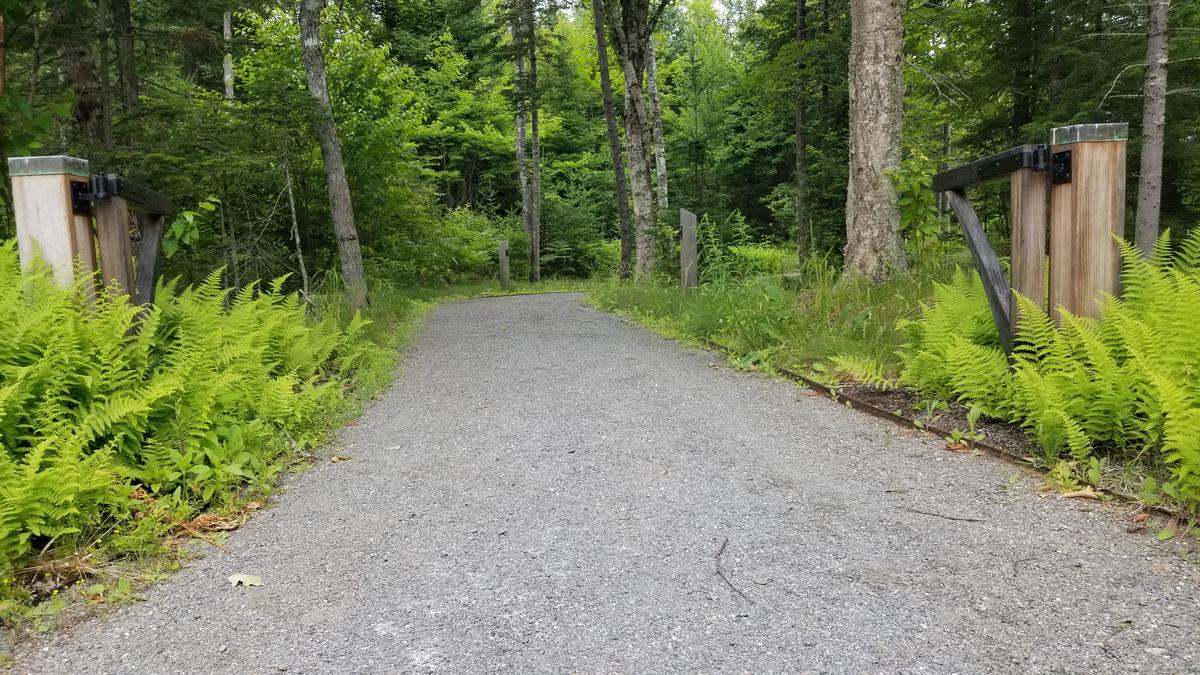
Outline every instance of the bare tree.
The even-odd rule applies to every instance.
[[[655,184],[657,199],[657,207],[661,217],[668,209],[668,181],[667,162],[662,117],[657,82],[655,47],[651,36],[646,52],[646,74],[653,148],[655,163]]]
[[[223,40],[225,51],[223,62],[224,95],[228,99],[234,99],[234,84],[233,63],[231,51],[232,31],[232,18],[230,10],[223,13]]]
[[[607,125],[608,141],[614,169],[615,187],[620,225],[621,252],[620,265],[620,278],[629,278],[631,272],[632,236],[624,164],[613,99],[601,0],[592,0],[593,21],[596,35],[599,72],[605,117]]]
[[[325,65],[321,45],[321,14],[326,0],[301,0],[299,10],[302,55],[309,91],[315,100],[317,111],[316,130],[324,164],[333,224],[337,238],[342,275],[348,300],[353,308],[365,308],[368,302],[366,281],[360,246],[342,152],[328,92]]]
[[[653,11],[648,0],[605,0],[606,17],[623,70],[625,89],[625,117],[626,139],[630,166],[635,238],[635,275],[646,276],[652,273],[655,262],[655,252],[653,210],[655,198],[650,177],[650,121],[643,80],[646,69],[647,52],[653,30],[669,0],[662,0]]]
[[[887,172],[898,168],[901,156],[900,143],[903,86],[902,64],[904,0],[851,0],[851,44],[849,60],[849,180],[847,194],[847,243],[845,251],[845,273],[861,275],[873,283],[881,282],[893,272],[907,267],[899,230],[899,200]]]
[[[1168,72],[1168,23],[1170,0],[1147,0],[1147,38],[1143,88],[1142,145],[1141,149],[1135,234],[1135,245],[1148,258],[1152,253],[1159,233],[1162,181],[1162,172]]]

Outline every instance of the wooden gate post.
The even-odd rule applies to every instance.
[[[1044,310],[1046,302],[1046,247],[1049,189],[1048,172],[1026,167],[1010,174],[1010,187],[1012,210],[1011,249],[1011,287],[1014,293],[1010,306],[1014,323],[1019,320],[1015,293],[1019,293],[1031,300]]]
[[[1122,237],[1124,230],[1126,147],[1128,124],[1085,124],[1052,129],[1051,152],[1050,267],[1049,299],[1052,317],[1060,318],[1059,306],[1078,316],[1098,317],[1104,294],[1118,294],[1120,287],[1120,249],[1115,237]]]
[[[681,238],[680,242],[681,282],[682,287],[685,291],[695,288],[698,284],[697,223],[696,215],[685,209],[680,209]]]
[[[116,293],[132,295],[134,291],[132,271],[132,248],[130,240],[130,221],[128,204],[126,198],[118,195],[113,195],[93,203],[93,212],[95,217],[97,238],[100,257],[101,279],[104,286],[116,285]]]
[[[498,267],[499,285],[501,290],[508,290],[510,287],[510,273],[509,244],[509,240],[501,240],[498,246]]]
[[[72,189],[85,193],[88,188],[89,165],[86,160],[65,156],[9,157],[8,165],[12,188],[12,197],[21,266],[27,268],[38,255],[50,266],[59,285],[66,288],[75,285],[76,264],[81,275],[92,275],[96,269],[96,254],[89,213],[85,207],[79,214],[73,206]],[[88,295],[94,295],[95,288],[87,285]]]

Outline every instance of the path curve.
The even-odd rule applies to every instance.
[[[445,305],[432,312],[393,387],[338,441],[354,459],[295,476],[277,502],[229,539],[232,554],[210,553],[147,594],[146,601],[25,646],[16,655],[19,671],[85,673],[609,671],[1091,671],[1200,670],[1200,571],[1126,528],[1127,524],[1089,503],[1039,497],[1037,481],[994,459],[949,454],[936,442],[782,384],[718,367],[712,354],[693,352],[581,305],[578,296],[561,294],[480,300]],[[232,572],[260,575],[265,587],[232,589],[225,579]],[[916,510],[980,521],[949,520]]]

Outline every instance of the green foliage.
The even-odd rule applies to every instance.
[[[978,406],[987,416],[1019,423],[1038,439],[1050,464],[1063,457],[1078,461],[1107,458],[1124,462],[1139,461],[1170,476],[1163,489],[1194,509],[1200,506],[1200,377],[1200,344],[1195,339],[1194,317],[1200,316],[1200,276],[1196,271],[1200,234],[1193,232],[1173,262],[1169,252],[1169,233],[1163,234],[1156,257],[1148,261],[1124,244],[1124,295],[1106,300],[1100,321],[1064,314],[1057,325],[1028,299],[1019,298],[1020,326],[1010,368],[999,346],[978,276],[958,271],[949,284],[938,284],[931,304],[923,306],[921,319],[903,325],[909,341],[903,352],[902,382],[932,396],[959,399]]]
[[[368,322],[356,316],[343,329],[336,320],[308,323],[298,297],[281,293],[282,278],[263,288],[253,283],[234,293],[221,289],[219,271],[196,287],[160,286],[155,304],[144,312],[107,293],[89,302],[81,292],[58,289],[46,269],[22,275],[12,241],[0,246],[0,509],[0,571],[9,576],[34,551],[88,547],[101,529],[116,531],[111,538],[129,545],[155,532],[136,517],[132,489],[141,486],[167,512],[181,518],[194,511],[220,506],[240,489],[267,491],[289,455],[317,444],[335,413],[346,404],[346,389],[375,349],[361,335]]]

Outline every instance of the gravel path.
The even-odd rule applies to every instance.
[[[561,294],[480,300],[444,305],[431,314],[393,388],[339,439],[352,462],[329,463],[290,480],[285,494],[229,539],[230,555],[212,552],[148,593],[145,601],[22,648],[15,669],[34,672],[238,673],[559,671],[612,672],[717,671],[1200,671],[1200,569],[1125,530],[1128,524],[1090,503],[1038,496],[1038,483],[995,459],[948,454],[939,443],[813,396],[793,386],[716,367],[712,354],[693,352],[581,305],[578,296]],[[231,588],[225,577],[236,572],[262,576],[262,588]]]

